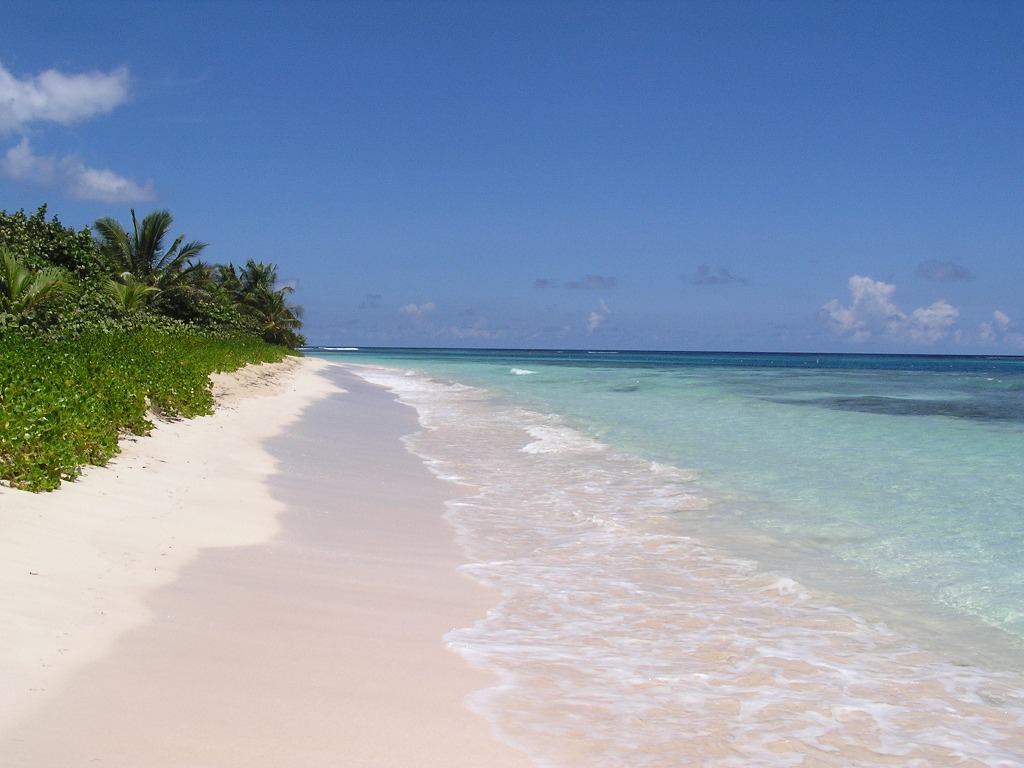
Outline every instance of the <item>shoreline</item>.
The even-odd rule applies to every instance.
[[[324,361],[307,358],[282,377],[252,368],[219,382],[218,411],[211,417],[159,425],[153,436],[130,443],[106,468],[91,468],[76,482],[41,498],[3,488],[2,603],[5,614],[3,674],[8,691],[0,701],[0,755],[7,766],[42,766],[101,759],[105,765],[465,765],[526,766],[526,758],[493,740],[485,721],[466,709],[464,698],[494,681],[444,645],[443,633],[483,615],[494,596],[455,570],[465,560],[443,515],[443,501],[456,493],[402,446],[400,436],[419,427],[414,414],[387,393]]]
[[[556,406],[533,409],[554,371],[517,391],[507,365],[475,367],[462,356],[440,357],[437,366],[383,366],[365,377],[392,390],[420,411],[424,428],[406,442],[436,472],[477,490],[449,505],[449,517],[473,563],[464,571],[501,591],[502,601],[471,627],[451,633],[448,640],[478,665],[501,672],[504,683],[474,695],[474,706],[540,762],[562,765],[721,765],[813,762],[822,765],[952,764],[958,760],[988,765],[1013,764],[1024,752],[1018,726],[1024,703],[1019,675],[965,665],[956,657],[933,654],[897,631],[851,611],[794,578],[705,539],[690,522],[702,513],[705,498],[687,471],[622,450],[575,426]],[[586,377],[569,367],[563,389],[603,410],[611,390],[634,371]],[[623,387],[622,406],[636,409],[644,403]]]

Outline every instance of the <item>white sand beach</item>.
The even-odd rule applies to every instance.
[[[437,479],[403,447],[399,437],[417,428],[414,414],[385,393],[319,360],[297,360],[217,377],[218,410],[210,417],[159,424],[150,437],[127,441],[120,456],[53,493],[37,495],[0,488],[0,761],[11,767],[108,766],[526,766],[530,761],[493,739],[486,723],[464,707],[465,695],[494,682],[445,646],[443,634],[483,615],[496,597],[455,571],[463,558],[441,513],[456,489]]]

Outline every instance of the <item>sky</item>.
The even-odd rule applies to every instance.
[[[214,262],[273,261],[304,312],[304,331],[312,345],[369,346],[1024,354],[1024,2],[781,2],[513,2],[338,2],[26,0],[7,7],[0,37],[0,210],[33,212],[43,204],[67,226],[83,229],[100,217],[169,209],[176,234],[210,243],[202,257]]]

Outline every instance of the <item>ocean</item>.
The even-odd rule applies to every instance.
[[[467,555],[466,575],[497,589],[501,602],[474,626],[454,629],[445,639],[473,664],[497,673],[498,684],[471,696],[470,705],[539,766],[1023,766],[1024,746],[1024,359],[995,357],[377,349],[309,351],[346,364],[417,410],[423,429],[405,442],[439,476],[462,484],[465,494],[449,503],[447,515]]]

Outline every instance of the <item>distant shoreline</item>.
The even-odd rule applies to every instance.
[[[504,357],[531,357],[551,355],[573,355],[577,354],[619,356],[664,356],[675,359],[692,357],[702,362],[719,357],[724,364],[749,364],[753,361],[762,360],[773,365],[778,365],[777,359],[796,361],[815,359],[823,359],[830,363],[861,359],[924,361],[960,360],[1024,362],[1024,355],[880,352],[858,351],[836,351],[820,352],[812,351],[692,350],[631,348],[617,349],[604,348],[592,349],[550,347],[534,348],[470,347],[365,346],[303,346],[299,350],[310,354],[346,352],[361,353],[369,355],[396,354],[466,353]]]

